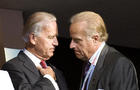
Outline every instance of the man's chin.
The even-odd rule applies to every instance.
[[[50,59],[54,54],[52,52],[49,56]]]
[[[76,57],[81,60],[84,61],[86,61],[86,59],[80,55],[77,55],[76,53]]]
[[[45,60],[49,60],[53,55],[54,54],[50,54],[43,57],[47,59]]]
[[[82,57],[78,54],[76,54],[76,56],[78,59],[82,59]]]

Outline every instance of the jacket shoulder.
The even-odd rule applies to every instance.
[[[11,70],[16,69],[17,71],[20,67],[20,65],[21,67],[23,63],[20,59],[19,61],[19,57],[18,56],[6,62],[2,67],[3,70]]]

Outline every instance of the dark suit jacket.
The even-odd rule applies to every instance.
[[[113,48],[106,45],[105,45],[100,55],[96,66],[94,71],[89,85],[88,90],[99,90],[97,89],[102,90],[139,90],[138,87],[138,83],[137,78],[136,71],[133,64],[132,64],[130,60],[123,56],[123,55]]]
[[[21,51],[17,57],[9,61],[3,65],[2,69],[7,70],[9,73],[12,80],[13,84],[15,88],[15,90],[55,90],[55,89],[50,80],[46,78],[43,78],[43,77],[37,69],[36,67],[30,59]],[[51,66],[55,72],[58,86],[59,86],[60,90],[67,90],[66,81],[65,83],[64,77],[63,77],[61,72],[53,66],[51,64]]]

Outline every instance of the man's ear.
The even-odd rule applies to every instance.
[[[36,38],[34,34],[30,34],[29,37],[30,43],[34,45],[36,44]]]
[[[97,35],[93,35],[92,38],[94,41],[95,42],[99,41],[99,36]]]

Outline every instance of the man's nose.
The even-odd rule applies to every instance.
[[[71,49],[75,47],[75,44],[73,40],[71,40],[70,47]]]
[[[53,42],[55,46],[58,46],[58,41],[56,36],[54,39],[54,42]]]

